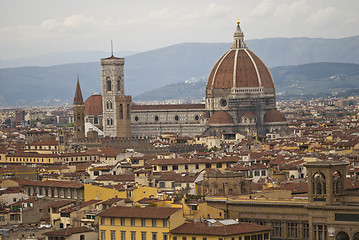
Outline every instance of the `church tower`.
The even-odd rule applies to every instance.
[[[131,111],[131,96],[124,96],[124,70],[125,58],[118,58],[111,55],[111,57],[101,59],[102,74],[102,78],[103,120],[103,127],[105,136],[116,137],[130,137],[131,133],[130,129]]]
[[[81,90],[79,82],[79,76],[77,79],[77,83],[75,93],[73,106],[74,120],[74,140],[77,141],[81,140],[80,141],[85,139],[85,127],[84,116],[85,108]]]

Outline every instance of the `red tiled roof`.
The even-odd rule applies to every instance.
[[[26,145],[31,146],[56,146],[58,145],[58,141],[56,140],[43,140],[41,141],[29,143]]]
[[[49,204],[48,207],[57,208],[65,206],[76,202],[73,200],[58,200],[60,201],[56,201]]]
[[[73,228],[68,228],[62,229],[46,232],[45,231],[44,235],[59,236],[71,236],[71,235],[79,233],[91,232],[94,231],[86,227],[75,227]]]
[[[103,175],[99,176],[94,180],[97,181],[106,181],[123,182],[134,182],[135,180],[135,175],[133,174],[121,174],[119,175]]]
[[[187,234],[204,235],[227,236],[248,233],[253,233],[267,231],[273,230],[269,227],[249,223],[241,222],[237,224],[224,225],[220,224],[215,224],[211,225],[207,223],[203,222],[192,222],[190,223],[186,223],[170,231],[171,234]]]
[[[15,181],[19,182],[20,185],[25,186],[39,186],[50,187],[69,188],[77,188],[75,189],[83,188],[84,185],[82,183],[78,183],[73,181],[63,181],[51,180],[39,181],[35,180],[31,180],[25,179],[27,180],[18,179]]]
[[[89,200],[89,201],[81,203],[81,204],[68,208],[61,210],[61,213],[70,213],[86,207],[92,205],[96,204],[97,203],[101,201],[99,200]]]
[[[284,114],[279,111],[275,109],[270,109],[272,110],[267,111],[264,116],[264,122],[286,122],[286,118],[285,118]]]
[[[164,110],[171,109],[175,110],[182,109],[186,110],[189,109],[197,109],[195,110],[201,109],[205,110],[205,105],[203,104],[166,104],[168,105],[162,104],[164,105],[133,105],[132,108],[133,111],[140,110]]]
[[[117,217],[138,218],[143,218],[162,219],[166,219],[178,211],[182,211],[182,209],[174,208],[149,207],[144,208],[130,207],[123,207],[117,206],[119,207],[114,207],[110,208],[99,214],[99,216],[104,217]]]
[[[210,125],[215,124],[213,125],[220,124],[233,124],[234,122],[232,116],[231,116],[227,113],[226,112],[221,110],[222,111],[219,111],[215,112],[209,120],[208,122]]]

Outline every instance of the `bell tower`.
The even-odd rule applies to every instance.
[[[131,96],[125,96],[124,85],[124,70],[125,58],[118,58],[113,56],[113,49],[111,56],[107,58],[101,59],[102,73],[102,86],[103,94],[102,92],[103,106],[103,127],[105,136],[116,137],[131,137]],[[111,49],[112,47],[112,41],[111,43]]]
[[[74,140],[76,141],[80,141],[85,139],[85,123],[84,116],[85,108],[81,90],[79,82],[79,77],[77,77],[77,83],[75,93],[73,106],[74,120]]]
[[[117,135],[117,127],[118,129],[116,118],[117,120],[118,109],[116,105],[117,97],[124,96],[124,68],[125,58],[118,58],[113,56],[107,58],[101,59],[102,73],[102,79],[103,113],[103,127],[105,136],[116,137]]]

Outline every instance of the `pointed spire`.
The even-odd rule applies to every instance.
[[[236,29],[234,33],[234,40],[231,46],[231,49],[240,49],[247,48],[247,47],[244,41],[244,34],[241,29],[240,26],[240,22],[241,21],[237,20],[237,25]]]
[[[84,104],[81,90],[79,81],[79,77],[77,74],[77,83],[75,92],[74,103],[72,104],[76,105],[80,105]]]

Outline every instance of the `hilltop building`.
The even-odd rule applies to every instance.
[[[102,96],[97,94],[89,97],[84,104],[85,122],[93,124],[93,129],[97,128],[103,131],[104,136],[113,137],[133,137],[154,136],[169,132],[190,136],[205,135],[220,136],[224,133],[238,133],[248,136],[264,135],[268,133],[276,133],[282,135],[286,134],[287,126],[286,119],[283,114],[276,109],[275,87],[271,74],[261,59],[248,49],[244,41],[244,35],[237,21],[234,39],[230,49],[220,57],[209,74],[206,90],[205,104],[152,105],[139,105],[132,103],[131,96],[125,95],[124,86],[124,69],[125,59],[112,56],[101,59],[102,73]],[[75,126],[78,126],[74,137],[82,137],[83,133],[77,129],[82,129],[82,120],[75,116]],[[74,111],[78,117],[78,111],[82,111],[78,102],[74,101]]]

